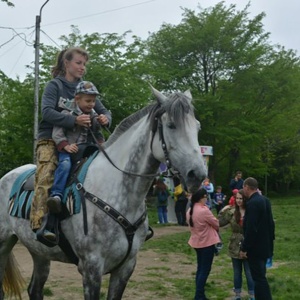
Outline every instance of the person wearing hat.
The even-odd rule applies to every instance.
[[[96,143],[104,143],[104,138],[100,130],[101,125],[98,121],[98,115],[94,109],[96,101],[96,98],[99,94],[98,90],[92,82],[86,81],[82,81],[76,86],[74,102],[73,100],[66,103],[73,103],[73,109],[66,105],[64,101],[60,101],[60,105],[63,109],[61,113],[64,114],[78,116],[84,114],[89,116],[89,121],[85,126],[77,125],[72,129],[65,128],[60,126],[54,126],[52,133],[52,138],[56,145],[58,153],[58,166],[54,175],[54,183],[51,189],[50,196],[47,201],[47,207],[51,213],[61,213],[61,202],[68,177],[72,166],[73,156],[80,151],[80,146],[82,145],[86,148],[87,145],[94,144],[96,150]],[[45,230],[46,238],[55,240],[56,236],[53,232]],[[108,124],[109,120],[107,116],[103,115],[102,114],[103,124]],[[97,141],[93,140],[95,136]]]
[[[216,209],[217,215],[218,215],[221,210],[224,206],[224,203],[226,199],[226,195],[222,192],[222,187],[217,185],[216,192],[214,195],[213,202]]]
[[[235,206],[235,204],[236,196],[239,190],[238,189],[234,189],[232,192],[232,195],[229,200],[229,205],[231,206]]]
[[[187,221],[188,222],[191,234],[188,244],[195,249],[197,256],[196,288],[194,300],[206,300],[205,291],[205,285],[210,272],[215,252],[215,245],[221,242],[218,232],[219,228],[219,221],[215,217],[211,211],[206,205],[208,195],[208,191],[204,188],[200,188],[191,198],[191,206],[186,213]]]
[[[79,115],[61,114],[58,105],[60,98],[70,99],[74,98],[74,94],[77,86],[86,72],[86,66],[89,59],[89,55],[84,49],[77,47],[73,47],[62,50],[58,54],[56,62],[51,72],[52,78],[47,84],[42,95],[41,108],[41,120],[38,130],[37,143],[35,151],[36,157],[36,168],[34,188],[34,194],[31,206],[30,215],[30,221],[32,230],[38,235],[42,233],[45,220],[44,216],[48,211],[46,203],[49,196],[49,192],[53,184],[54,178],[54,173],[57,167],[57,155],[56,146],[52,138],[52,134],[53,126],[57,125],[71,130],[77,125],[84,126],[88,125],[90,121],[90,116],[83,114]],[[98,115],[98,122],[102,125],[107,125],[111,124],[111,117],[110,113],[104,106],[98,98],[94,108]],[[103,115],[104,115],[110,120],[106,124]]]

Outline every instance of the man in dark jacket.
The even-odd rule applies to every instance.
[[[230,184],[230,188],[233,192],[234,189],[238,189],[238,190],[243,188],[244,179],[243,181],[242,177],[242,173],[241,171],[237,171],[234,178],[232,180],[231,178]]]
[[[265,197],[259,194],[257,190],[258,186],[257,180],[251,177],[249,177],[244,181],[243,188],[245,195],[248,199],[246,204],[246,208],[243,225],[244,231],[244,240],[241,246],[240,257],[249,259],[248,260],[252,276],[255,283],[255,300],[271,300],[272,298],[268,282],[266,276],[266,260],[273,255],[273,251],[275,235],[275,230],[270,201]]]

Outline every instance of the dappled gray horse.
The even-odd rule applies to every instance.
[[[61,222],[61,228],[78,259],[78,270],[82,276],[85,300],[94,300],[100,298],[101,281],[103,274],[110,273],[110,279],[107,299],[121,299],[127,283],[134,269],[136,262],[137,253],[145,240],[148,228],[148,221],[146,214],[145,197],[159,168],[161,162],[166,163],[180,173],[190,192],[195,192],[206,175],[207,171],[198,143],[198,132],[201,124],[195,119],[189,91],[182,93],[176,92],[167,97],[153,88],[154,95],[157,101],[145,107],[122,121],[108,140],[104,146],[109,159],[101,151],[97,154],[88,168],[84,179],[79,188],[84,194],[87,225],[84,225],[83,209],[67,218]],[[25,172],[36,166],[29,164],[12,170],[0,180],[0,280],[1,286],[0,299],[4,299],[4,293],[14,293],[20,296],[18,271],[13,259],[12,250],[18,239],[27,248],[33,258],[34,268],[28,291],[30,299],[43,299],[43,288],[49,273],[51,260],[70,263],[70,258],[57,246],[50,248],[37,241],[31,229],[29,220],[25,218],[12,216],[9,212],[9,198],[14,182]]]

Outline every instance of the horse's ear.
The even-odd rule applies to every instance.
[[[189,89],[185,91],[184,94],[185,96],[191,100],[192,100],[192,95]]]
[[[153,93],[156,98],[161,104],[165,101],[167,97],[162,94],[162,93],[157,90],[151,85],[150,86],[151,88]]]

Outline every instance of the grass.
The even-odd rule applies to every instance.
[[[275,248],[273,260],[273,267],[267,270],[267,274],[274,300],[299,299],[300,289],[300,278],[299,274],[300,266],[300,244],[299,233],[300,223],[299,212],[300,208],[299,201],[299,197],[288,197],[284,198],[277,198],[271,199],[274,220],[275,220],[276,231]],[[221,300],[230,298],[232,294],[231,290],[233,286],[231,261],[227,254],[228,239],[230,235],[230,229],[221,228],[221,233],[224,244],[224,247],[219,256],[215,257],[213,264],[213,268],[207,283],[207,294],[209,298]],[[166,260],[168,253],[177,253],[184,256],[183,260],[185,264],[190,263],[196,267],[196,259],[194,251],[186,244],[190,233],[179,233],[147,241],[143,246],[142,251],[151,250],[163,254]],[[160,273],[155,287],[162,289],[161,285],[164,280],[171,284],[174,291],[174,295],[180,295],[181,299],[192,299],[194,292],[194,274],[187,278],[175,279],[168,278],[168,272]],[[154,228],[161,225],[156,225],[156,208],[149,203],[148,209],[150,224]],[[162,269],[164,267],[162,261]],[[180,271],[180,264],[178,268]]]
[[[153,251],[158,254],[160,266],[149,266],[144,269],[142,274],[138,280],[130,279],[127,287],[130,291],[131,298],[138,299],[143,291],[148,291],[150,298],[144,295],[142,299],[147,300],[157,299],[188,300],[193,299],[195,286],[196,257],[195,252],[187,243],[189,236],[189,232],[185,232],[167,235],[165,235],[159,238],[151,239],[144,244],[141,251]],[[299,197],[271,198],[273,214],[276,228],[275,250],[273,260],[273,267],[267,270],[267,275],[273,296],[273,300],[298,300],[300,293],[300,277],[299,273],[300,267],[300,241],[299,236],[300,220],[299,215],[300,205],[300,201]],[[210,299],[219,300],[227,300],[232,299],[233,273],[230,259],[227,254],[227,250],[228,240],[231,233],[230,229],[221,228],[221,235],[224,243],[224,247],[220,254],[214,259],[212,270],[208,279],[206,290],[207,295]],[[154,229],[165,225],[157,224],[157,214],[155,205],[151,201],[148,205],[148,212],[150,224]],[[82,300],[82,287],[76,287],[72,285],[64,287],[79,297],[77,298]],[[108,277],[105,277],[102,285],[103,290],[100,299],[106,299],[108,284]],[[55,298],[50,288],[46,288],[45,293],[50,299]],[[187,273],[182,271],[186,266],[193,271]],[[175,254],[178,259],[174,268],[173,260]],[[246,282],[244,277],[243,284],[244,290],[246,287]],[[245,295],[243,300],[249,299]],[[172,269],[169,266],[173,264]]]

